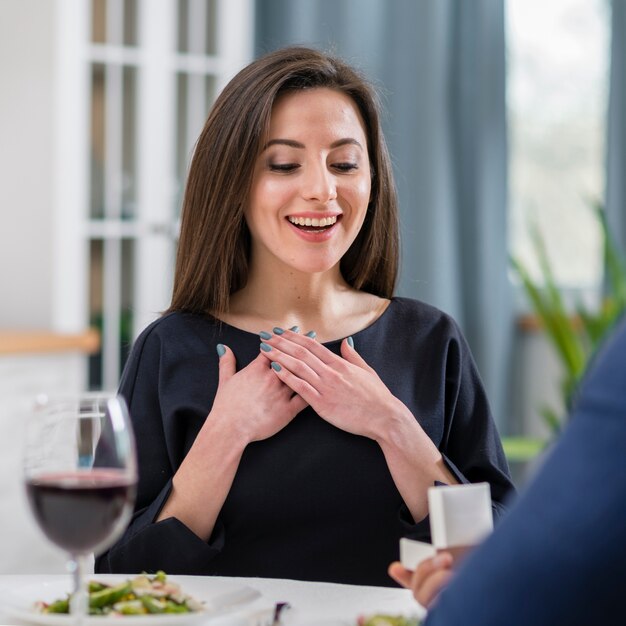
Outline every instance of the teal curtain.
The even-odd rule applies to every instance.
[[[606,202],[607,218],[612,234],[622,250],[626,250],[626,57],[626,3],[622,0],[614,0],[612,4],[612,21],[610,87],[607,129]]]
[[[386,111],[385,130],[394,164],[401,209],[402,264],[398,294],[424,300],[450,313],[460,324],[475,356],[501,430],[506,430],[509,362],[512,337],[512,295],[507,274],[507,162],[505,98],[504,0],[258,0],[256,7],[256,51],[258,55],[286,44],[305,44],[333,51],[363,70],[381,90]]]

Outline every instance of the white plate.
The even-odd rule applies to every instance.
[[[183,592],[204,603],[206,609],[198,612],[183,614],[125,616],[90,616],[85,621],[85,626],[109,626],[113,623],[120,624],[120,620],[141,626],[163,626],[171,624],[176,626],[197,621],[210,622],[236,611],[260,597],[261,593],[250,587],[237,585],[226,581],[173,576],[171,580],[180,584]],[[34,607],[34,603],[40,600],[48,602],[65,597],[71,587],[69,577],[53,581],[0,586],[0,598],[6,599],[2,604],[2,612],[29,623],[45,626],[70,626],[74,619],[69,615],[38,613]],[[121,582],[129,577],[92,576],[89,577],[109,583]]]

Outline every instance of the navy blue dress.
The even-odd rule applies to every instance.
[[[178,312],[165,315],[147,328],[136,341],[123,375],[120,390],[128,402],[137,440],[140,473],[135,517],[120,541],[96,560],[96,571],[126,573],[162,569],[169,573],[271,577],[394,586],[386,571],[390,562],[398,557],[398,539],[403,536],[429,540],[429,519],[414,522],[392,479],[380,447],[373,440],[344,432],[326,422],[308,406],[284,429],[271,438],[248,445],[209,542],[202,540],[175,518],[154,523],[171,489],[171,479],[191,446],[211,408],[218,384],[217,342],[232,348],[240,370],[259,354],[259,336],[206,317]],[[417,301],[395,297],[381,317],[368,327],[353,335],[356,350],[375,370],[394,395],[404,402],[442,453],[450,469],[460,482],[490,482],[496,518],[502,512],[503,501],[512,488],[507,465],[480,378],[468,348],[455,322],[439,310]],[[340,340],[324,344],[339,355]]]
[[[426,622],[427,626],[556,626],[623,626],[626,622],[624,599],[626,588],[626,322],[623,322],[613,339],[596,357],[582,387],[569,424],[531,483],[490,538],[465,561],[455,579],[441,595]]]

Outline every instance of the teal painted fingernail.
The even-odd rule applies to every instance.
[[[282,328],[278,327],[274,327],[273,330],[274,333],[278,335],[282,335],[284,332],[284,330]]]
[[[272,335],[269,333],[265,331],[260,331],[259,334],[260,338],[266,340],[271,339]]]
[[[261,350],[268,352],[272,350],[271,346],[267,344],[262,342],[260,345]]]
[[[216,349],[217,353],[220,358],[226,353],[226,349],[224,345],[220,343],[216,345]]]
[[[347,338],[347,342],[351,348],[354,348],[354,342],[352,336],[350,336]]]
[[[278,372],[279,370],[280,372],[282,368],[281,367],[277,362],[272,362],[271,365],[272,369],[273,369]]]
[[[293,332],[298,333],[300,329],[299,326],[296,325],[292,327],[289,330]]]
[[[316,332],[312,330],[307,333],[306,334],[307,337],[314,338],[316,337]]]

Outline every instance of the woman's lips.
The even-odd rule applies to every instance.
[[[336,222],[329,226],[321,226],[296,225],[286,217],[286,220],[290,228],[300,237],[304,240],[310,242],[323,242],[332,237],[337,226],[341,220],[341,215],[336,216],[332,216],[336,218]],[[296,216],[305,218],[309,216]],[[315,219],[321,219],[317,215]]]
[[[313,213],[315,214],[301,215],[290,215],[286,218],[293,224],[302,227],[304,226],[317,228],[318,227],[322,228],[333,225],[338,219],[339,215],[322,215]]]

